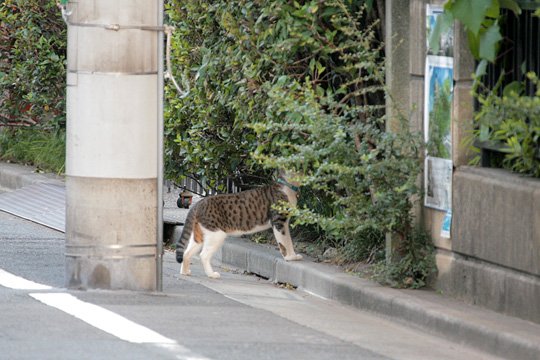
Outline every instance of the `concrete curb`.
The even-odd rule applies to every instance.
[[[371,311],[387,317],[407,323],[457,342],[471,346],[503,358],[535,360],[540,359],[540,325],[465,304],[459,301],[447,298],[430,291],[412,290],[399,290],[381,286],[373,282],[344,273],[332,266],[305,261],[295,262],[285,262],[278,251],[237,238],[228,238],[221,251],[221,262],[281,283],[288,283],[313,294],[361,309]]]
[[[40,183],[48,183],[63,184],[62,177],[49,174],[43,174],[37,173],[35,168],[33,167],[15,164],[5,163],[0,163],[0,188],[12,190],[16,190],[23,187]]]

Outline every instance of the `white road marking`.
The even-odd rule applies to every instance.
[[[140,344],[145,343],[176,344],[174,340],[165,337],[154,331],[133,322],[111,311],[90,303],[84,302],[69,294],[65,293],[30,293],[29,295],[35,299],[47,305],[54,307],[83,321],[99,329],[126,341]]]
[[[1,286],[17,290],[49,290],[53,289],[51,286],[40,284],[23,278],[12,274],[4,270],[0,269],[0,284]]]
[[[149,344],[169,351],[175,355],[178,360],[209,360],[208,358],[197,355],[187,348],[179,344],[174,340],[166,337],[150,329],[136,323],[111,311],[96,305],[82,301],[70,294],[63,292],[58,292],[52,293],[45,292],[41,293],[30,293],[29,296],[49,306],[53,307],[89,324],[94,327],[110,334],[122,340],[137,344]],[[17,290],[53,290],[53,287],[28,280],[10,273],[4,270],[0,269],[0,286]]]

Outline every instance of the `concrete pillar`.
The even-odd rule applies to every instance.
[[[85,1],[70,1],[68,23],[67,128],[66,163],[67,209],[66,214],[66,286],[70,288],[91,288],[145,290],[153,291],[159,288],[159,264],[161,260],[160,243],[161,212],[160,157],[159,105],[161,101],[159,55],[161,34],[156,28],[161,25],[162,1],[130,0],[89,0]]]
[[[392,131],[398,131],[399,127],[399,115],[408,116],[409,112],[409,82],[410,78],[409,69],[409,40],[410,4],[409,0],[387,0],[385,3],[385,45],[386,67],[386,83],[390,97],[387,98],[387,113],[388,117],[387,126],[387,130]]]
[[[386,101],[386,108],[387,120],[386,127],[387,131],[395,132],[400,131],[400,116],[408,116],[409,112],[409,88],[410,84],[409,63],[409,40],[410,4],[409,0],[386,0],[385,5],[385,45],[386,67],[386,84],[389,94]],[[386,260],[388,263],[392,262],[397,248],[399,247],[399,237],[394,234],[388,233],[386,236]]]

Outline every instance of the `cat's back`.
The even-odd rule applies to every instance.
[[[269,214],[272,204],[276,203],[280,200],[287,200],[287,196],[275,184],[254,189],[232,194],[221,194],[207,197],[199,201],[195,210],[198,220],[202,225],[211,230],[218,229],[228,232],[239,230],[244,231],[249,231],[257,227],[266,226],[269,222]]]

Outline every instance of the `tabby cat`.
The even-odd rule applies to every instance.
[[[176,259],[181,265],[181,274],[190,275],[190,258],[201,250],[200,257],[206,275],[211,278],[219,278],[220,274],[214,271],[211,265],[212,256],[222,245],[227,235],[239,235],[250,234],[272,228],[281,253],[286,261],[303,259],[301,255],[295,253],[289,230],[289,219],[272,208],[272,204],[277,204],[280,200],[286,201],[295,206],[297,202],[298,185],[289,183],[282,175],[275,184],[238,193],[219,195],[204,198],[194,205],[189,212],[180,238],[177,243],[176,250]]]

